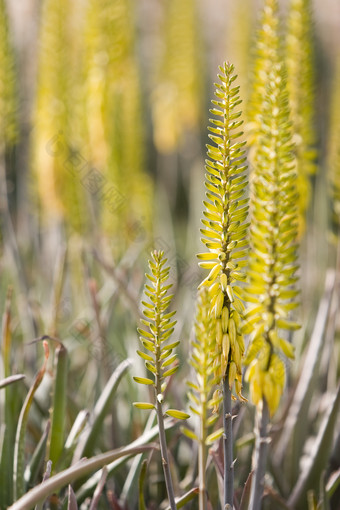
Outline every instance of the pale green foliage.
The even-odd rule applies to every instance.
[[[243,134],[240,128],[242,124],[241,113],[237,108],[241,102],[239,95],[239,86],[232,86],[236,78],[233,65],[226,63],[220,67],[220,83],[216,83],[215,100],[211,100],[214,106],[210,111],[216,118],[210,120],[209,136],[214,145],[207,145],[209,159],[206,168],[206,197],[203,223],[204,227],[201,231],[204,237],[202,241],[210,251],[198,255],[201,267],[210,270],[209,276],[200,284],[208,287],[211,304],[211,314],[216,319],[215,356],[214,364],[216,383],[228,373],[230,388],[235,383],[236,392],[241,399],[241,391],[241,361],[244,350],[244,342],[240,327],[240,317],[243,312],[243,304],[240,298],[240,288],[234,284],[236,280],[245,281],[245,275],[242,269],[246,263],[243,259],[247,254],[247,231],[248,199],[244,198],[247,182],[244,149],[245,142],[236,140]]]
[[[70,156],[73,149],[73,136],[72,115],[77,75],[73,75],[73,56],[74,44],[77,39],[72,28],[72,4],[66,0],[48,0],[43,4],[40,39],[40,47],[38,73],[38,79],[34,117],[35,126],[32,147],[32,159],[33,173],[37,184],[42,220],[66,218],[68,224],[77,229],[83,229],[86,221],[85,192],[79,176],[75,174],[70,163]]]
[[[154,387],[154,402],[150,404],[146,403],[134,403],[136,407],[151,409],[155,408],[157,402],[163,404],[164,394],[168,378],[178,370],[177,356],[174,351],[180,341],[169,343],[168,341],[173,332],[176,321],[172,319],[176,312],[175,311],[169,312],[167,311],[173,296],[166,293],[172,286],[172,284],[165,284],[169,277],[170,267],[164,267],[167,261],[164,257],[164,252],[160,251],[152,251],[152,260],[149,260],[149,266],[151,274],[145,274],[150,283],[145,285],[145,294],[150,301],[142,301],[144,308],[143,312],[146,319],[140,320],[145,328],[139,328],[140,340],[144,349],[143,351],[137,351],[138,355],[144,360],[145,366],[149,373],[149,378],[133,377],[137,383]],[[180,411],[172,410],[168,410],[166,414],[182,419],[190,416]]]
[[[287,85],[291,115],[293,137],[295,144],[295,149],[298,179],[297,184],[300,198],[299,202],[300,228],[303,229],[305,224],[305,214],[310,198],[310,176],[316,172],[316,152],[315,148],[316,138],[314,121],[315,103],[315,88],[314,81],[315,75],[313,39],[312,8],[310,0],[290,0],[288,15],[286,39],[286,51]]]
[[[0,127],[1,145],[10,145],[16,142],[17,136],[17,123],[16,114],[17,104],[15,90],[15,83],[14,62],[13,53],[10,44],[7,15],[5,1],[1,0],[0,3]]]
[[[245,332],[253,331],[245,362],[251,364],[248,374],[252,399],[256,405],[265,397],[269,406],[271,414],[277,409],[285,382],[285,372],[282,354],[293,356],[292,346],[282,336],[281,329],[293,330],[298,326],[289,320],[290,311],[297,306],[296,298],[297,292],[294,288],[297,266],[297,246],[296,242],[298,225],[296,177],[285,80],[282,63],[275,63],[270,73],[263,104],[262,121],[255,150],[255,166],[251,182],[251,215],[249,267],[248,274],[250,282],[246,298],[253,304],[247,309]]]
[[[203,88],[202,72],[199,31],[195,0],[171,0],[167,2],[165,13],[165,44],[159,71],[157,75],[157,83],[154,88],[152,106],[155,145],[160,152],[166,153],[175,150],[182,141],[186,132],[198,129],[203,100],[202,96]]]

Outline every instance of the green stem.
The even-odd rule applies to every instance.
[[[253,469],[255,473],[252,484],[251,491],[249,510],[261,510],[264,485],[264,479],[266,467],[268,448],[267,428],[269,423],[269,409],[266,400],[263,398],[262,412],[258,412],[257,418],[258,422],[256,433],[256,437],[255,454],[253,464]]]
[[[162,408],[162,404],[157,400],[156,405],[157,418],[158,422],[159,432],[160,445],[161,451],[162,463],[165,480],[169,501],[171,510],[176,510],[176,506],[173,486],[171,474],[170,469],[169,460],[166,441],[163,412]]]
[[[224,456],[224,501],[225,509],[233,509],[233,496],[234,474],[233,448],[232,425],[231,391],[229,385],[229,365],[223,382],[223,416],[224,436],[223,440]]]

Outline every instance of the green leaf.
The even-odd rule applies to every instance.
[[[49,478],[29,491],[11,506],[11,510],[20,510],[33,508],[37,504],[44,500],[52,494],[75,480],[88,476],[90,473],[107,465],[109,471],[110,463],[141,453],[149,451],[156,446],[152,444],[142,444],[136,441],[128,447],[125,447],[92,457],[91,459],[83,459],[76,464],[68,468]],[[99,479],[96,478],[94,486],[98,483],[101,475],[101,470],[99,473]],[[78,493],[77,500],[80,500]],[[153,436],[156,431],[152,431]]]
[[[146,510],[145,500],[144,499],[144,491],[143,491],[146,474],[147,468],[147,460],[144,460],[142,463],[140,474],[138,482],[139,496],[139,510]]]
[[[173,409],[169,409],[164,413],[171,417],[178,419],[183,420],[190,418],[190,415],[182,411],[177,410]]]
[[[56,466],[64,447],[65,434],[66,416],[65,417],[66,410],[67,388],[68,360],[68,355],[67,350],[61,343],[57,349],[55,355],[55,377],[53,393],[53,400],[51,422],[51,432],[49,450],[47,455],[48,459],[52,461],[52,466]]]
[[[45,374],[47,362],[49,355],[48,343],[45,341],[43,342],[45,353],[44,361],[42,367],[37,374],[32,385],[29,390],[22,407],[18,421],[16,433],[14,453],[14,468],[13,472],[14,478],[14,499],[20,498],[25,493],[24,473],[25,451],[25,447],[26,427],[29,413],[35,393],[40,385]]]
[[[306,492],[311,489],[318,486],[320,479],[320,475],[325,468],[328,462],[328,455],[332,446],[334,430],[336,425],[340,406],[340,384],[333,399],[328,408],[327,414],[324,417],[319,430],[317,438],[313,443],[308,459],[302,470],[289,499],[288,503],[290,507],[300,508],[303,504]]]
[[[101,436],[99,432],[106,417],[110,410],[114,396],[122,378],[130,368],[132,364],[132,360],[128,359],[120,363],[111,376],[100,396],[96,404],[89,424],[87,424],[79,440],[79,443],[76,451],[77,456],[73,458],[73,462],[79,461],[83,456],[90,457],[97,443],[97,439]]]

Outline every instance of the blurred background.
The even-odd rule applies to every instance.
[[[138,346],[136,327],[141,316],[140,303],[148,257],[152,248],[165,250],[171,269],[178,323],[173,337],[181,339],[180,354],[182,375],[171,390],[175,406],[185,407],[187,363],[197,287],[204,274],[198,269],[195,254],[202,249],[199,237],[204,195],[204,164],[210,103],[219,66],[227,59],[235,65],[243,105],[245,137],[248,132],[248,107],[252,89],[252,71],[256,31],[262,2],[251,0],[0,0],[0,188],[1,230],[0,259],[0,311],[11,309],[11,346],[4,372],[34,374],[42,356],[41,342],[31,342],[45,335],[61,339],[69,354],[69,378],[67,393],[66,429],[70,429],[79,411],[94,405],[113,370],[125,357],[132,357],[142,375],[144,368],[134,352]],[[312,21],[307,56],[312,70],[309,100],[315,170],[307,178],[300,243],[301,329],[294,337],[298,361],[292,365],[288,384],[292,387],[312,331],[321,296],[330,302],[329,288],[324,296],[324,281],[328,267],[335,267],[340,194],[333,190],[340,189],[340,6],[339,0],[314,0],[311,4]],[[146,418],[132,409],[131,402],[141,398],[130,377],[121,386],[116,408],[112,412],[109,433],[101,437],[96,452],[124,444],[140,435]],[[311,415],[315,425],[323,414],[328,400],[319,397],[335,390],[339,375],[339,358],[338,325],[338,297],[332,303],[327,348],[323,352],[319,377],[310,387]],[[42,423],[48,416],[52,378],[51,370],[37,393],[38,404],[29,427],[31,451],[42,434]],[[188,445],[184,442],[179,453],[181,474],[190,469]],[[281,31],[285,38],[290,1],[281,1]],[[238,475],[241,486],[249,471],[249,449]],[[22,386],[12,407],[16,418],[27,389]],[[250,419],[236,431],[240,436],[252,430]],[[123,489],[125,472],[117,475],[118,492]],[[296,69],[305,68],[303,55]],[[329,285],[334,289],[334,272]],[[301,46],[295,42],[297,55]]]

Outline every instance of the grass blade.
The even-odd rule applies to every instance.
[[[134,489],[138,475],[139,468],[142,462],[142,454],[134,458],[130,469],[125,481],[122,491],[120,495],[120,501],[129,507],[134,507],[137,501],[137,495]],[[154,424],[155,420],[155,413],[151,412],[148,419],[145,427],[144,432],[145,433],[151,430]]]
[[[100,480],[101,473],[102,472],[98,471],[90,478],[84,483],[76,493],[78,502],[84,499],[90,494],[92,494],[94,489]],[[158,426],[155,426],[149,431],[141,436],[130,444],[129,447],[132,448],[132,447],[137,448],[148,443],[158,436]],[[109,475],[123,463],[127,460],[127,457],[123,457],[107,465]],[[168,429],[174,426],[174,421],[170,419],[168,421],[167,419],[164,421],[165,429]],[[141,454],[144,450],[140,452]]]
[[[176,498],[176,505],[177,509],[181,508],[194,499],[199,493],[199,487],[195,487],[182,496],[178,498]],[[166,510],[170,510],[170,506],[168,506]]]
[[[127,457],[147,451],[155,447],[155,444],[151,444],[132,447],[125,447],[98,455],[89,459],[84,459],[67,469],[51,477],[29,491],[13,504],[8,510],[29,510],[35,505],[44,500],[50,495],[70,483],[96,470],[100,469],[107,464],[121,458]]]
[[[96,442],[96,437],[98,437],[100,428],[109,410],[112,403],[112,399],[121,379],[133,363],[129,358],[120,364],[113,373],[110,379],[106,385],[94,409],[91,424],[87,424],[81,437],[73,459],[73,463],[78,461],[84,456],[90,457]]]
[[[290,451],[289,445],[293,437],[294,441],[293,455],[288,457],[294,458],[294,464],[288,470],[291,476],[292,480],[296,480],[295,472],[298,468],[298,463],[301,456],[304,443],[303,436],[301,436],[303,429],[300,424],[306,422],[309,408],[314,391],[317,383],[318,369],[320,362],[324,336],[334,289],[335,279],[334,270],[329,269],[326,275],[324,294],[321,299],[314,327],[299,380],[285,421],[282,428],[283,431],[275,451],[275,464],[282,467],[282,463],[287,456],[288,449]]]
[[[246,481],[242,494],[239,509],[237,510],[248,510],[250,498],[251,486],[252,482],[253,472],[250,472]]]
[[[78,506],[74,492],[71,486],[72,485],[69,485],[68,490],[68,499],[67,510],[78,510]]]
[[[146,508],[143,489],[144,489],[144,483],[146,475],[147,467],[147,460],[144,460],[142,464],[141,470],[140,473],[138,485],[139,489],[139,510],[146,510]]]
[[[24,472],[25,442],[26,428],[29,411],[33,401],[34,395],[42,380],[46,370],[46,366],[49,355],[48,343],[44,340],[43,344],[45,352],[44,364],[37,374],[33,383],[27,395],[21,410],[17,426],[14,451],[14,462],[13,477],[14,487],[13,485],[14,493],[14,500],[22,495],[25,491]]]
[[[108,471],[106,466],[104,466],[102,470],[102,472],[100,480],[95,490],[93,498],[91,502],[89,510],[96,510],[98,506],[100,498],[104,488],[108,474]]]
[[[16,416],[15,409],[17,401],[12,387],[6,386],[4,393],[4,402],[3,404],[4,414],[2,431],[3,437],[1,452],[0,477],[0,503],[4,508],[11,504],[13,496],[13,448],[15,440],[15,436]],[[2,329],[1,354],[4,371],[5,381],[11,376],[11,362],[10,364],[12,339],[11,330],[11,307],[12,289],[8,288],[4,313],[2,319]]]
[[[53,394],[53,399],[51,423],[51,434],[49,444],[49,449],[48,458],[52,461],[53,469],[54,470],[57,463],[63,450],[64,446],[66,415],[67,384],[68,362],[68,355],[67,350],[61,343],[56,350],[55,359],[55,367],[56,373]]]
[[[50,425],[52,424],[48,421],[44,432],[35,450],[29,463],[26,467],[24,477],[28,487],[31,487],[36,481],[40,470],[43,464],[45,456],[47,442],[50,430]]]
[[[0,389],[4,388],[9,385],[21,380],[23,380],[26,376],[23,374],[17,374],[5,378],[0,381]]]
[[[327,462],[329,452],[332,446],[333,434],[337,419],[340,402],[340,384],[338,390],[332,402],[329,406],[329,411],[322,423],[317,437],[305,468],[302,472],[293,490],[290,498],[288,502],[289,506],[303,510],[306,506],[305,495],[308,490],[319,486],[321,473],[325,469]]]

